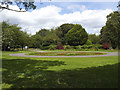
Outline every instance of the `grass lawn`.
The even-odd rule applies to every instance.
[[[118,56],[100,57],[92,57],[86,58],[88,57],[82,58],[39,58],[17,57],[9,56],[10,53],[22,53],[20,52],[3,52],[2,57],[2,83],[3,83],[2,87],[5,88],[117,88],[118,86]],[[29,51],[24,51],[27,52]]]

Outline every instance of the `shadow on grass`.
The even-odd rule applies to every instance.
[[[56,61],[44,61],[38,60],[40,61],[28,59],[19,59],[7,60],[4,58],[3,62],[2,60],[3,67],[3,71],[2,75],[3,83],[10,84],[12,84],[11,88],[117,88],[118,86],[118,64],[102,66],[98,67],[94,67],[81,69],[67,70],[57,71],[59,72],[54,71],[50,71],[46,70],[49,66],[54,66],[65,65],[64,62]]]

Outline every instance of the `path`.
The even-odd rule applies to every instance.
[[[41,56],[29,55],[24,55],[27,53],[22,53],[12,54],[8,54],[11,56],[26,57],[41,57],[39,58],[45,57],[49,57],[47,58],[54,57],[98,57],[111,56],[118,56],[118,52],[103,52],[108,54],[104,55],[95,55],[83,56]]]

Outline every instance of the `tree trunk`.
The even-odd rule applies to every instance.
[[[23,44],[22,46],[22,52],[23,50]]]

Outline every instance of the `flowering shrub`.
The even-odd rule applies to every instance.
[[[63,45],[61,44],[55,46],[57,47],[55,48],[60,49],[64,49]]]
[[[109,49],[110,48],[110,44],[108,43],[103,43],[102,46],[104,49]]]

